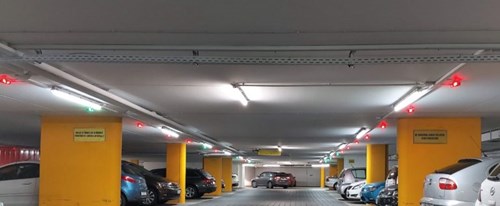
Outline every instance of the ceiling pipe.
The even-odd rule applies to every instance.
[[[368,45],[337,45],[315,46],[227,46],[205,45],[136,45],[114,44],[104,45],[82,44],[15,44],[11,46],[16,49],[25,50],[32,50],[36,49],[47,50],[108,50],[113,51],[120,50],[131,51],[135,50],[140,51],[152,50],[163,51],[190,51],[194,50],[201,51],[346,51],[377,50],[470,50],[487,49],[496,50],[500,49],[500,44],[390,44]]]
[[[167,125],[179,130],[187,134],[198,138],[203,141],[206,141],[212,144],[220,146],[222,148],[227,149],[239,155],[244,155],[236,149],[232,147],[221,144],[212,138],[186,127],[179,123],[164,117],[156,112],[148,110],[119,96],[118,96],[78,78],[48,64],[41,62],[31,62],[30,64],[47,74],[46,77],[52,80],[66,85],[82,91],[112,104],[116,104],[118,106],[122,106],[135,113],[141,114],[151,119]],[[23,55],[19,52],[15,52],[15,50],[0,42],[0,48],[17,55]]]

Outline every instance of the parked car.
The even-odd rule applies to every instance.
[[[346,191],[346,195],[347,199],[360,200],[361,197],[360,197],[362,189],[365,186],[366,182],[367,181],[360,181],[358,182],[352,183],[347,187]]]
[[[149,206],[150,205],[162,204],[169,200],[178,199],[180,195],[181,191],[177,183],[168,181],[164,178],[155,174],[136,164],[124,161],[122,161],[122,167],[132,171],[144,177],[146,181],[147,187],[147,195],[142,204]]]
[[[484,206],[497,205],[500,201],[500,164],[495,167],[495,168],[483,182],[482,182],[477,201],[476,201],[475,205],[478,206]]]
[[[438,170],[426,176],[424,184],[424,196],[420,201],[421,205],[473,205],[478,197],[479,190],[481,184],[488,176],[498,164],[500,162],[500,158],[484,158],[482,159],[461,159],[456,163]]]
[[[186,168],[186,186],[185,190],[186,192],[185,197],[189,199],[202,197],[206,193],[210,193],[216,191],[217,187],[215,178],[211,174],[201,169]],[[164,168],[157,169],[151,170],[151,172],[160,176],[166,177],[166,169]]]
[[[338,192],[344,199],[348,199],[346,195],[347,187],[349,187],[351,183],[353,183],[367,179],[366,178],[366,168],[347,168],[342,170],[339,176],[338,183]]]
[[[287,173],[281,172],[280,175],[282,175],[286,177],[290,180],[289,183],[289,187],[296,187],[296,178],[293,174],[289,173]]]
[[[232,176],[232,186],[235,187],[239,186],[239,180],[238,175],[233,173]]]
[[[251,180],[252,187],[256,188],[259,186],[265,186],[268,188],[274,188],[275,186],[282,187],[286,189],[287,188],[291,185],[292,181],[290,177],[284,173],[274,172],[262,172],[259,176]]]
[[[326,186],[331,189],[336,190],[337,190],[338,182],[338,178],[335,176],[330,176],[326,178],[325,179],[325,186]]]
[[[39,181],[39,161],[24,161],[22,162],[17,162],[8,164],[0,167],[0,203],[6,206],[13,205],[21,205],[25,206],[32,205],[38,205]],[[122,167],[121,176],[121,194],[120,205],[123,206],[128,205],[131,203],[141,203],[147,194],[147,189],[146,182],[144,178],[133,173]]]
[[[379,195],[380,191],[385,188],[385,182],[378,182],[376,183],[366,184],[362,189],[361,191],[360,198],[362,202],[367,203],[375,203],[378,195]]]
[[[385,182],[385,188],[382,189],[377,197],[375,202],[377,206],[397,206],[398,204],[398,166],[395,166],[389,170],[388,175]]]

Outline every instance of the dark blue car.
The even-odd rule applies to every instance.
[[[375,201],[380,192],[385,186],[385,182],[378,182],[376,183],[367,184],[362,188],[361,193],[361,201],[365,203],[375,203]]]

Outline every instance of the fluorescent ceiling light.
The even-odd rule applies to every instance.
[[[174,138],[178,138],[179,136],[180,135],[176,132],[175,132],[171,129],[165,126],[163,126],[160,128],[163,133],[169,136]]]
[[[242,164],[243,167],[255,167],[255,164]]]
[[[202,143],[203,146],[208,149],[212,149],[213,147],[214,146],[208,143]]]
[[[428,86],[430,87],[424,88],[419,88],[415,90],[408,95],[406,96],[400,101],[394,105],[394,111],[397,112],[415,102],[421,98],[423,96],[429,92],[430,92],[432,87]]]
[[[238,94],[237,94],[238,99],[243,106],[247,106],[250,101],[250,100],[247,96],[242,88],[237,84],[233,84],[234,89],[236,89]]]
[[[53,87],[51,90],[52,94],[58,97],[77,104],[94,109],[95,110],[101,110],[102,106],[98,103],[87,98],[81,95],[68,91],[62,89],[58,87]]]
[[[280,165],[276,164],[264,164],[263,167],[280,167]]]
[[[366,134],[368,133],[369,129],[364,127],[362,127],[358,132],[356,135],[356,139],[360,139],[361,138]],[[344,145],[347,146],[347,145],[348,144]]]
[[[224,151],[224,155],[231,156],[232,154],[232,153],[228,151]]]
[[[338,149],[342,150],[343,149],[348,145],[345,143],[341,143],[338,147]]]
[[[329,164],[312,164],[311,167],[316,168],[322,168],[329,167]]]

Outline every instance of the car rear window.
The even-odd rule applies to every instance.
[[[435,173],[448,174],[450,175],[476,164],[481,162],[480,160],[472,159],[462,159],[464,160],[460,160],[456,163],[448,166],[441,169],[436,170]]]
[[[355,178],[364,179],[366,179],[366,170],[362,169],[354,169],[356,170],[352,170],[352,174],[353,174]]]
[[[213,176],[209,173],[203,170],[200,170],[205,177],[208,178],[213,178]]]
[[[491,176],[499,177],[500,173],[500,165],[497,165],[494,170],[490,173],[490,177]]]

